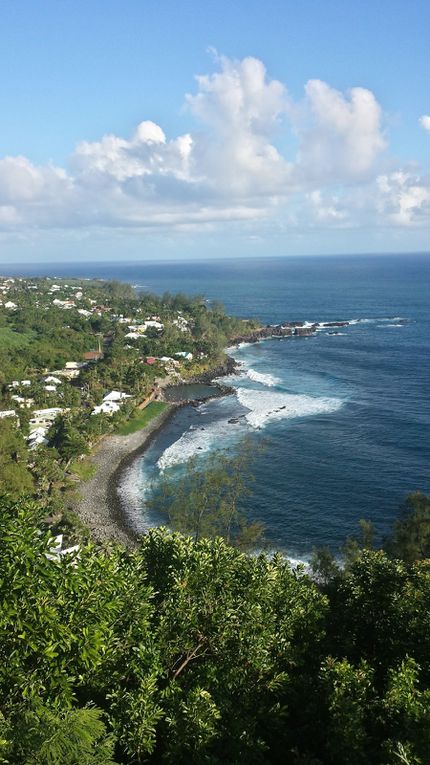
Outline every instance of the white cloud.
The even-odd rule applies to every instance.
[[[430,116],[428,115],[424,115],[420,117],[419,121],[421,125],[425,130],[430,131]]]
[[[311,80],[305,85],[303,98],[294,102],[283,83],[269,77],[262,61],[249,57],[240,61],[219,57],[217,72],[196,78],[197,92],[186,97],[187,108],[196,125],[191,132],[169,138],[160,126],[149,120],[142,121],[129,138],[108,134],[97,141],[80,141],[65,169],[51,165],[37,166],[24,156],[0,158],[0,229],[22,231],[34,228],[58,228],[82,231],[131,228],[184,230],[237,222],[249,231],[264,218],[277,220],[280,227],[336,227],[395,224],[401,227],[429,222],[429,181],[407,171],[385,172],[387,140],[384,134],[382,109],[371,91],[357,87],[344,94],[318,79]],[[421,117],[421,124],[427,128],[428,117]]]
[[[382,115],[381,108],[371,92],[363,88],[353,88],[346,96],[319,80],[311,80],[305,85],[306,99],[298,127],[300,142],[298,162],[298,169],[304,182],[317,181],[325,183],[359,181],[369,177],[381,152],[386,148],[386,142],[381,129]]]
[[[426,222],[430,219],[430,179],[422,179],[410,173],[402,171],[397,171],[391,174],[379,176],[375,182],[379,191],[377,206],[384,219],[401,226],[411,226]]]

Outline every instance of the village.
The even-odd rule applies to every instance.
[[[18,339],[17,319],[30,309],[35,315],[50,313],[59,330],[70,330],[72,313],[79,318],[78,332],[84,322],[86,339],[92,348],[83,352],[79,358],[68,358],[60,368],[36,367],[28,365],[25,377],[21,379],[2,379],[0,419],[14,419],[18,427],[25,422],[26,438],[29,450],[50,445],[50,433],[58,418],[73,416],[74,409],[105,421],[98,431],[108,430],[106,419],[118,415],[127,403],[129,414],[131,405],[143,408],[155,398],[161,379],[177,380],[187,373],[194,358],[203,362],[207,355],[204,350],[189,350],[194,344],[192,330],[195,323],[192,316],[185,317],[180,310],[173,311],[162,306],[163,319],[160,313],[145,315],[143,302],[126,290],[127,298],[107,295],[102,285],[91,281],[79,283],[47,279],[30,280],[0,277],[0,313],[4,314],[0,332],[0,351],[4,332],[6,342],[13,333]],[[103,374],[118,361],[117,353],[119,358],[126,357],[125,369],[134,368],[133,382],[130,374],[125,375],[121,389],[109,387],[109,374]],[[166,344],[161,341],[167,330],[173,351],[168,355],[162,351]],[[127,308],[127,315],[118,311],[122,307]],[[152,296],[148,303],[155,302]],[[99,373],[94,369],[99,365]]]

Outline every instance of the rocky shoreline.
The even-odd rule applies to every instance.
[[[128,522],[122,508],[117,489],[119,478],[124,468],[145,451],[153,440],[170,419],[178,407],[186,405],[197,405],[205,400],[231,394],[234,389],[225,384],[213,383],[216,379],[237,373],[239,366],[235,359],[227,355],[225,360],[220,364],[185,381],[163,386],[161,398],[170,406],[143,429],[127,436],[107,435],[99,443],[89,459],[97,469],[95,475],[88,480],[79,484],[80,497],[73,505],[73,509],[90,531],[92,538],[101,543],[116,541],[130,547],[136,545],[138,537]],[[350,322],[346,321],[307,324],[303,322],[286,322],[275,326],[268,325],[237,336],[230,340],[230,345],[237,346],[242,343],[256,343],[266,339],[300,336],[312,336],[321,328],[328,329],[349,326]],[[205,396],[173,402],[166,399],[165,391],[189,384],[214,385],[214,390]]]
[[[236,346],[243,342],[250,343],[256,343],[262,340],[276,337],[311,336],[315,335],[317,331],[321,329],[338,328],[349,326],[351,322],[346,321],[320,322],[310,323],[302,322],[286,322],[276,325],[269,325],[256,329],[249,333],[245,333],[235,337],[231,340],[231,344]]]
[[[121,508],[116,488],[118,475],[128,463],[145,450],[174,413],[177,407],[173,404],[141,430],[126,436],[108,435],[101,439],[89,460],[96,468],[96,473],[92,478],[79,484],[79,497],[72,505],[73,510],[89,530],[93,540],[100,543],[119,542],[129,547],[135,545],[137,541],[136,535],[127,523]]]
[[[213,391],[207,396],[175,402],[166,401],[165,391],[182,385],[193,384],[211,385],[216,378],[232,374],[238,369],[234,359],[228,356],[224,363],[213,368],[184,382],[164,387],[162,398],[170,407],[140,430],[127,436],[109,435],[103,437],[88,460],[96,467],[96,474],[88,480],[78,483],[80,497],[71,505],[73,510],[89,530],[93,539],[99,543],[119,542],[130,548],[137,544],[138,536],[129,523],[123,511],[117,489],[119,478],[124,469],[147,449],[154,439],[172,417],[178,408],[187,404],[197,405],[203,401],[232,393],[233,389],[225,385],[216,384]]]

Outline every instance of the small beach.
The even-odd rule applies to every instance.
[[[172,415],[176,407],[172,404],[143,428],[128,435],[107,435],[98,444],[89,460],[96,468],[95,476],[86,481],[78,484],[79,497],[73,504],[72,508],[77,514],[90,531],[93,539],[99,542],[106,542],[113,541],[122,543],[130,547],[136,544],[136,535],[127,527],[124,517],[121,512],[116,491],[116,474],[123,469],[128,461],[133,459],[146,448],[155,436]]]
[[[174,381],[168,378],[159,381],[159,389],[163,390],[162,398],[166,405],[166,409],[150,421],[147,425],[136,431],[127,435],[112,434],[102,437],[87,460],[96,468],[95,474],[88,480],[79,482],[77,486],[78,498],[71,504],[71,508],[90,531],[92,539],[100,543],[119,542],[129,547],[134,546],[139,536],[128,521],[123,509],[117,492],[118,480],[124,469],[149,447],[152,441],[171,418],[177,409],[185,404],[220,397],[231,391],[226,386],[212,385],[212,380],[219,375],[233,373],[235,366],[233,360],[228,357],[225,364],[208,371],[190,381]]]

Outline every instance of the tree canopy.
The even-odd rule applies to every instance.
[[[391,559],[382,551],[362,550],[346,571],[337,573],[323,589],[301,569],[295,570],[281,556],[247,555],[219,538],[197,540],[161,529],[146,534],[135,551],[116,546],[99,549],[90,544],[63,558],[53,557],[51,532],[43,526],[41,508],[31,500],[2,498],[0,505],[1,554],[0,559],[0,763],[53,765],[140,763],[294,765],[392,765],[399,762],[427,765],[430,748],[430,561],[406,562]]]

